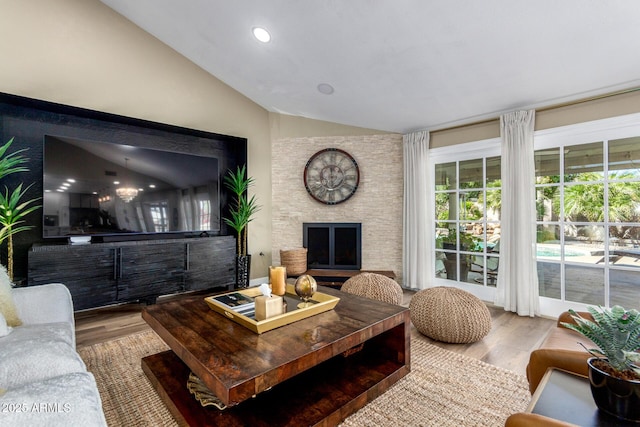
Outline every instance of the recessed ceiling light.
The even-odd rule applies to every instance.
[[[271,37],[269,33],[266,29],[259,27],[254,27],[252,31],[256,39],[260,41],[261,42],[266,43],[270,41]]]
[[[324,94],[329,95],[333,93],[334,92],[334,88],[329,84],[325,83],[322,83],[317,86],[318,91]]]

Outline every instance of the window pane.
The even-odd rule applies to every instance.
[[[564,178],[565,182],[584,182],[600,180],[604,178],[603,151],[603,146],[602,142],[565,147],[565,151]]]
[[[538,246],[543,246],[540,244],[552,244],[559,249],[557,251],[559,254],[560,240],[561,237],[560,232],[560,227],[556,225],[546,225],[538,224],[537,227],[537,240]],[[538,256],[540,256],[541,251],[538,251]]]
[[[482,283],[482,280],[476,281],[481,277],[478,273],[471,271],[473,255],[461,254],[460,257],[461,261],[460,268],[460,281],[468,283],[476,284]]]
[[[442,248],[445,250],[457,250],[457,239],[456,224],[448,223],[436,223],[436,248]]]
[[[448,192],[446,193],[436,193],[435,197],[436,205],[436,219],[441,220],[453,220],[457,219],[457,213],[456,209],[457,205],[456,200],[456,192]]]
[[[483,159],[475,159],[460,162],[460,189],[473,188],[483,188]]]
[[[609,227],[609,262],[617,266],[640,268],[640,250],[637,243],[640,242],[640,227],[634,226],[619,225]]]
[[[604,226],[583,225],[579,226],[569,225],[565,225],[565,244],[563,252],[566,261],[593,264],[597,264],[603,262],[604,250]]]
[[[536,203],[537,221],[558,221],[560,213],[560,190],[559,186],[545,186],[536,188]]]
[[[564,210],[565,220],[573,222],[600,222],[604,221],[604,184],[577,184],[565,186],[564,203]]]
[[[456,172],[456,162],[451,162],[453,163],[439,164],[435,165],[435,187],[437,191],[444,190],[449,190],[457,188]]]
[[[565,274],[566,300],[592,305],[604,305],[604,269],[569,265],[565,265]]]
[[[501,187],[501,157],[486,158],[486,187]]]
[[[443,261],[445,269],[446,277],[449,280],[457,280],[458,276],[457,272],[458,270],[458,253],[446,253],[446,257]]]
[[[486,275],[487,285],[495,287],[497,282],[499,262],[499,257],[495,256],[487,256],[486,265]]]
[[[446,266],[445,268],[446,255],[444,252],[440,251],[436,251],[435,270],[435,277],[440,278],[446,278]]]
[[[610,297],[609,306],[619,305],[628,308],[637,308],[639,296],[638,283],[640,283],[640,271],[628,271],[611,269],[609,273],[610,281]]]
[[[487,250],[490,251],[499,252],[499,245],[501,229],[499,223],[487,223],[486,242]]]
[[[608,199],[609,207],[609,222],[636,222],[640,221],[640,182],[626,182],[624,183],[610,183]]]
[[[466,192],[460,192],[459,197],[459,210],[460,220],[480,220],[483,216],[482,191],[468,191]]]
[[[534,153],[536,184],[543,184],[558,183],[560,180],[560,148],[552,148],[554,149],[539,150]]]
[[[634,137],[609,141],[608,153],[609,179],[640,179],[640,137]]]
[[[479,222],[474,223],[467,223],[461,224],[460,242],[462,251],[475,252],[483,252],[484,233],[483,224]]]
[[[487,219],[493,221],[500,221],[501,205],[501,190],[486,190],[486,199]]]
[[[544,262],[538,261],[537,266],[540,296],[558,299],[561,299],[561,264],[549,262]]]

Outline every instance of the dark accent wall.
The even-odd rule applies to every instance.
[[[216,157],[219,159],[219,170],[221,175],[247,162],[247,139],[218,134],[132,118],[0,93],[0,143],[5,144],[12,136],[15,140],[9,152],[23,148],[29,148],[24,154],[29,158],[28,167],[30,171],[5,177],[0,184],[0,190],[5,192],[5,186],[11,190],[21,183],[32,184],[24,199],[41,198],[43,194],[43,141],[46,134],[93,141],[108,142]],[[27,224],[34,227],[30,230],[14,235],[14,265],[16,280],[27,276],[27,253],[32,244],[42,242],[42,210],[40,209],[27,217]],[[222,217],[227,216],[230,197],[222,186],[220,200]],[[4,266],[7,262],[6,241],[0,249],[0,261]],[[231,235],[235,233],[222,222],[220,235]],[[138,238],[150,238],[153,236],[141,236]],[[56,242],[47,238],[48,243]]]

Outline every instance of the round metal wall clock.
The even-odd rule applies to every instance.
[[[351,197],[356,191],[358,187],[360,177],[358,165],[355,159],[345,151],[335,148],[328,148],[315,153],[308,161],[305,167],[304,174],[304,181],[305,187],[308,192],[313,198],[321,203],[329,205],[334,205],[345,201]]]

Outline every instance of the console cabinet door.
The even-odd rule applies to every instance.
[[[35,250],[31,250],[28,255],[28,285],[32,286],[50,283],[62,283],[68,287],[72,297],[75,311],[115,303],[117,298],[116,271],[116,261],[117,247],[98,247],[91,245],[66,246],[58,246],[40,247]]]
[[[183,290],[184,286],[184,243],[176,242],[168,243],[125,246],[120,246],[118,256],[118,301],[126,301],[168,294]]]
[[[232,290],[235,284],[235,239],[232,237],[221,237],[219,238],[207,238],[186,243],[186,290],[201,290],[219,287],[226,287]]]

